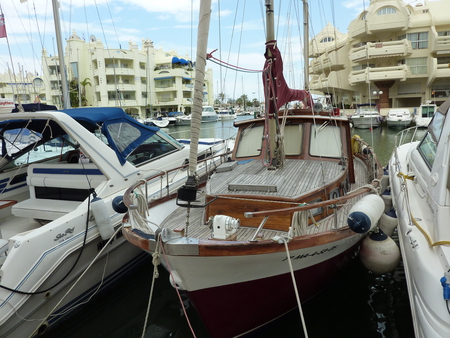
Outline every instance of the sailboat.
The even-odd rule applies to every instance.
[[[124,195],[124,203],[130,208],[123,220],[123,235],[129,242],[160,259],[161,264],[170,272],[170,281],[174,288],[184,291],[202,319],[211,337],[239,337],[254,333],[281,316],[298,307],[302,319],[301,304],[321,291],[334,281],[357,253],[361,241],[374,226],[384,210],[384,203],[378,192],[383,171],[372,149],[360,139],[351,137],[349,120],[346,116],[318,115],[313,112],[303,115],[279,115],[279,108],[290,101],[313,102],[308,90],[291,90],[284,81],[282,59],[273,34],[274,15],[272,1],[266,1],[267,37],[263,78],[267,104],[264,117],[235,122],[238,132],[230,161],[219,165],[204,186],[196,182],[194,170],[186,183],[178,192],[177,201],[179,208],[172,213],[157,227],[151,223],[152,215],[138,210],[145,210],[139,194],[140,183],[132,185]],[[197,67],[206,54],[199,31]],[[211,11],[204,1],[200,14],[200,22],[204,23]],[[200,119],[199,110],[194,107],[193,118]]]

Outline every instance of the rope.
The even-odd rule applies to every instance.
[[[291,275],[294,289],[299,310],[301,320],[305,337],[306,338],[308,338],[308,334],[304,317],[301,303],[299,295],[295,277],[290,257],[290,253],[289,251],[288,244],[285,238],[281,237],[280,238],[283,242],[285,246],[287,257],[288,262]]]
[[[169,272],[171,278],[178,297],[184,314],[189,327],[194,338],[196,338],[196,336],[189,319],[184,303],[182,299],[179,291],[177,287],[175,287],[176,283],[169,263],[164,249],[164,246],[161,242],[161,246],[162,250],[165,260],[168,272]],[[162,241],[160,237],[158,241]]]
[[[218,59],[212,56],[213,53],[217,51],[217,48],[210,53],[207,54],[207,60],[217,64],[226,68],[231,69],[237,71],[252,73],[260,73],[263,71],[261,70],[256,70],[244,68],[233,65],[230,64],[224,61]]]
[[[141,337],[144,338],[145,336],[148,319],[150,313],[151,303],[153,295],[154,287],[156,278],[158,278],[159,277],[158,266],[160,263],[160,251],[159,253],[160,242],[158,239],[156,242],[156,246],[155,251],[152,255],[153,258],[152,263],[154,266],[154,270],[153,274],[151,287],[150,291],[148,304],[146,313],[145,318],[142,335]]]
[[[416,226],[423,235],[428,243],[429,246],[432,247],[442,245],[450,245],[450,241],[433,241],[430,234],[423,228],[420,225],[416,220],[411,210],[410,206],[408,202],[409,198],[409,194],[406,180],[412,180],[415,178],[412,176],[406,175],[401,172],[400,171],[397,175],[397,176],[404,179],[403,180],[402,185],[404,186],[405,190],[405,196],[406,206],[409,212],[410,221]]]

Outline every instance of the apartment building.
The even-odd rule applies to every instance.
[[[17,74],[10,69],[10,70],[0,75],[0,98],[10,99],[17,103],[20,102],[24,103],[33,102],[40,93],[42,89],[42,81],[36,74],[30,73],[26,73],[20,72]]]
[[[367,8],[350,23],[346,35],[329,24],[309,42],[310,89],[315,92],[329,94],[335,103],[347,107],[362,103],[379,103],[381,108],[400,107],[417,107],[428,101],[434,102],[438,105],[450,97],[450,22],[449,18],[450,8],[450,1],[446,0],[411,5],[399,0],[372,0]]]
[[[74,32],[66,42],[65,57],[64,59],[71,91],[78,91],[77,96],[80,100],[81,106],[114,106],[121,107],[129,114],[143,118],[154,112],[163,112],[180,111],[189,113],[192,107],[193,91],[195,72],[195,63],[187,57],[182,57],[174,51],[167,52],[160,49],[155,49],[152,40],[142,40],[141,49],[137,44],[129,42],[128,49],[106,49],[102,41],[94,36],[90,37],[89,41],[84,41]],[[59,66],[59,58],[48,54],[44,49],[42,55],[43,74],[41,78],[44,83],[40,96],[42,102],[62,106],[61,98]],[[205,104],[212,104],[214,95],[213,90],[213,78],[212,69],[208,69],[205,74],[204,93],[203,100]]]

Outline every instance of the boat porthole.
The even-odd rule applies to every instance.
[[[331,191],[329,197],[330,195],[330,199],[335,199],[339,197],[340,195],[340,193],[339,188],[336,188]]]
[[[51,293],[50,292],[46,292],[45,294],[45,298],[48,299],[51,297]]]
[[[43,335],[46,331],[48,327],[48,323],[46,321],[45,323],[40,326],[39,326],[38,330],[37,334],[38,332],[38,335]]]

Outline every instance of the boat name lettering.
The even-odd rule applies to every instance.
[[[336,245],[329,248],[324,249],[320,251],[317,251],[313,253],[308,253],[295,256],[295,255],[290,256],[291,260],[295,260],[305,258],[314,256],[326,253],[327,252],[329,252],[337,248],[338,246]],[[286,258],[281,261],[285,261],[288,259]]]
[[[56,236],[54,240],[55,241],[57,241],[63,239],[68,235],[69,235],[73,234],[74,230],[74,226],[73,228],[70,228],[66,229],[64,233],[61,233]]]

